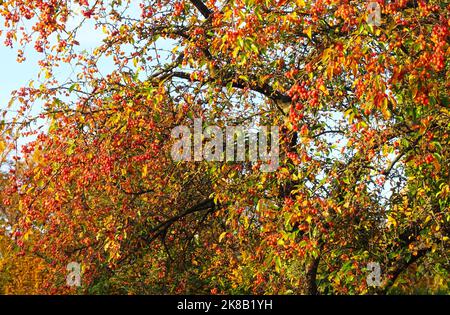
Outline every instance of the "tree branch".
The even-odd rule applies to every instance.
[[[190,0],[190,1],[200,12],[207,20],[210,17],[211,13],[212,13],[204,3],[200,0]]]

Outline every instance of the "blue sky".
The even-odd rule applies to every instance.
[[[41,81],[38,76],[40,69],[38,62],[45,56],[35,51],[32,43],[24,48],[18,45],[13,48],[4,46],[4,37],[0,36],[0,112],[8,109],[8,114],[4,120],[9,121],[16,115],[16,111],[15,103],[12,108],[8,108],[8,104],[11,98],[12,91],[28,85],[30,81],[34,81],[34,87],[37,87]],[[69,18],[66,25],[69,33],[80,25],[84,19],[82,27],[78,29],[76,39],[81,44],[77,47],[79,52],[84,51],[91,52],[95,48],[101,45],[105,35],[100,29],[95,30],[95,20],[85,20],[80,12],[80,8],[76,5],[72,4],[72,13]],[[79,69],[74,70],[71,66],[66,65],[62,65],[53,71],[56,79],[61,83],[66,82],[71,77],[73,79]],[[111,58],[103,58],[98,62],[99,69],[104,76],[115,68]],[[140,14],[140,10],[137,2],[131,2],[127,9],[127,14],[132,17],[139,18]],[[28,114],[35,117],[39,114],[41,107],[40,101],[32,105],[32,110]],[[159,40],[157,46],[169,50],[174,46],[169,41]],[[21,63],[17,63],[17,51],[19,48],[23,49],[26,60]],[[37,124],[33,124],[32,129],[41,126],[45,127],[40,131],[45,131],[47,126],[46,121],[38,119]],[[19,142],[19,147],[36,137],[20,137]],[[25,27],[29,26],[35,21],[24,21]],[[3,29],[3,22],[0,16],[0,29]]]
[[[0,50],[0,65],[1,69],[0,82],[0,109],[6,109],[12,91],[21,87],[22,86],[27,85],[30,80],[37,77],[38,71],[38,54],[33,52],[32,47],[28,48],[27,60],[23,63],[19,63],[16,61],[17,55],[16,49],[12,49],[3,45],[1,41]]]
[[[8,108],[8,104],[11,98],[12,91],[28,85],[30,81],[34,81],[34,87],[37,87],[41,81],[38,76],[40,69],[38,61],[44,59],[44,55],[35,51],[32,43],[27,45],[24,49],[15,43],[15,48],[6,47],[4,44],[4,37],[0,37],[0,113],[8,109],[8,114],[4,120],[9,121],[16,115],[17,108],[14,104],[11,108]],[[104,35],[100,30],[94,32],[94,21],[87,21],[79,31],[77,35],[77,39],[80,43],[80,51],[85,50],[89,51],[93,49],[101,43]],[[56,78],[62,82],[68,79],[69,75],[73,75],[72,69],[68,66],[62,66],[54,71]],[[67,25],[69,30],[78,26],[83,18],[78,14],[74,14],[68,21]],[[40,112],[41,106],[40,102],[36,102],[32,107],[30,114],[35,117]],[[21,63],[17,62],[17,49],[23,49],[26,60]],[[20,146],[35,138],[33,137],[20,137],[18,143]],[[46,122],[39,119],[34,127],[44,125],[43,132],[46,128]],[[2,22],[0,17],[0,30]]]
[[[4,45],[4,37],[0,37],[0,110],[6,109],[10,99],[10,95],[12,91],[28,84],[32,80],[38,82],[38,76],[39,70],[38,61],[44,56],[35,51],[32,44],[28,45],[24,50],[27,60],[21,64],[16,61],[18,47],[12,49]],[[94,30],[94,20],[86,20],[77,33],[77,39],[80,44],[79,51],[84,50],[91,51],[102,43],[105,34],[100,30]],[[69,32],[80,24],[84,18],[80,13],[80,7],[76,4],[72,4],[72,13],[67,22],[67,28]],[[70,68],[62,67],[54,72],[57,78],[64,81],[72,72]],[[128,14],[137,17],[140,15],[140,10],[137,4],[132,2],[127,9]],[[102,70],[109,72],[113,66],[111,62],[101,62]],[[0,29],[2,29],[2,20],[0,17]]]

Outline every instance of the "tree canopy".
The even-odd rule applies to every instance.
[[[18,62],[23,62],[32,48],[41,56],[39,77],[14,93],[0,125],[0,158],[2,174],[0,196],[0,291],[7,293],[174,293],[339,294],[449,292],[450,166],[450,44],[450,4],[444,0],[376,0],[382,13],[380,26],[367,23],[367,1],[329,0],[140,0],[4,0],[0,2],[4,44],[18,50]],[[192,126],[195,118],[201,118],[205,126],[280,126],[279,167],[273,172],[263,172],[260,163],[245,161],[173,161],[170,153],[174,142],[171,131],[179,125]],[[66,286],[67,266],[71,261],[81,264],[81,287]],[[381,284],[371,288],[366,280],[371,261],[381,266]],[[83,49],[83,40],[90,36],[100,39],[95,49]],[[23,146],[23,138],[32,139]]]

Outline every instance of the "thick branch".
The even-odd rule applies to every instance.
[[[200,12],[207,20],[209,18],[212,12],[208,9],[206,5],[200,0],[190,0],[190,1]]]
[[[262,86],[251,86],[247,84],[242,80],[232,80],[232,88],[243,89],[247,88],[256,92],[260,93],[265,96],[273,100],[284,102],[291,102],[291,98],[289,96],[273,90],[271,86],[266,84]],[[178,71],[174,71],[176,72],[172,72],[172,76],[178,78],[182,79],[191,80],[190,74],[184,72]],[[225,87],[230,80],[231,79],[224,78],[223,82],[221,85]]]
[[[317,280],[316,282],[318,268],[320,261],[320,254],[318,257],[314,258],[313,259],[309,265],[307,269],[306,276],[306,293],[309,295],[318,295],[317,286]]]
[[[397,279],[403,272],[407,270],[409,266],[416,262],[421,258],[425,256],[431,249],[432,248],[425,248],[425,249],[418,250],[417,255],[413,256],[412,257],[408,262],[404,259],[398,262],[398,263],[391,272],[392,276],[391,278],[384,287],[382,291],[385,293],[394,285]]]
[[[182,213],[171,218],[161,223],[155,227],[151,229],[150,233],[157,233],[151,238],[152,240],[156,237],[162,232],[168,229],[172,224],[190,214],[201,211],[213,208],[217,207],[216,206],[213,199],[206,199]]]

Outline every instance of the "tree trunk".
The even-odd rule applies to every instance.
[[[316,257],[318,258],[313,258],[307,269],[306,276],[306,294],[311,295],[318,295],[316,279],[317,273],[318,268],[320,260],[320,256]]]

